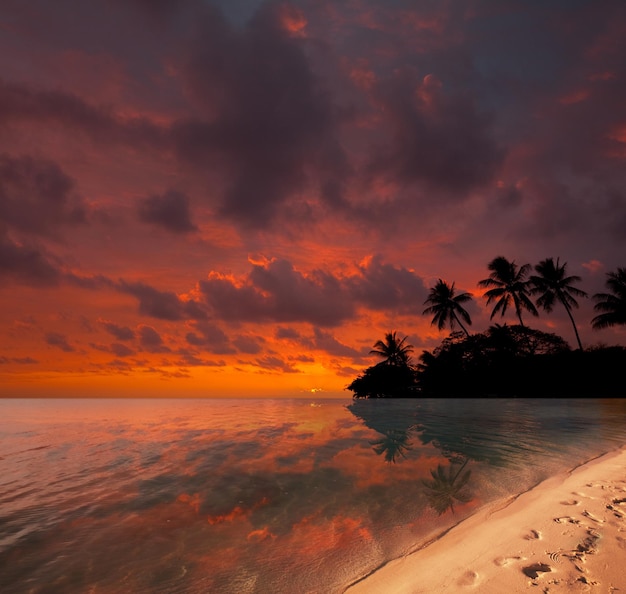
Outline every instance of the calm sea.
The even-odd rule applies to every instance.
[[[0,399],[0,593],[47,593],[334,594],[387,561],[417,548],[490,501],[526,490],[546,478],[626,444],[626,399],[440,399],[376,401],[326,400],[183,400]]]

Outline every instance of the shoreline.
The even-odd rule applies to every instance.
[[[626,591],[626,445],[550,478],[516,496],[490,503],[452,527],[438,537],[404,556],[390,561],[346,588],[343,594],[426,594],[478,592],[486,594],[511,594],[530,591],[546,594]]]

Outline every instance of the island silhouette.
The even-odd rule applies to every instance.
[[[574,286],[581,278],[567,273],[567,263],[560,263],[560,259],[546,258],[534,267],[536,275],[530,275],[530,263],[519,266],[499,255],[488,264],[489,277],[478,282],[478,286],[487,289],[483,296],[488,306],[495,302],[490,319],[514,309],[518,324],[493,324],[485,332],[471,334],[468,329],[473,321],[463,305],[473,299],[472,293],[456,291],[455,284],[441,279],[431,288],[425,303],[424,315],[433,315],[432,324],[442,330],[449,326],[450,334],[434,350],[423,350],[415,363],[412,358],[414,347],[393,330],[375,343],[370,353],[383,360],[367,368],[345,388],[356,398],[397,398],[471,396],[534,397],[614,397],[626,395],[626,348],[620,345],[583,347],[572,312],[578,305],[577,298],[587,298],[587,293]],[[591,322],[592,328],[597,329],[626,324],[626,267],[606,274],[606,292],[593,294],[595,315]],[[540,308],[548,314],[559,304],[565,309],[573,327],[577,347],[574,351],[565,340],[556,334],[533,329],[524,324],[523,311],[538,317]]]

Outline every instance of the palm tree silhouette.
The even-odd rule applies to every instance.
[[[395,463],[397,456],[406,457],[404,452],[411,449],[410,437],[408,431],[399,429],[388,429],[383,432],[383,437],[370,442],[376,454],[380,455],[384,453],[385,461]]]
[[[386,333],[384,341],[379,340],[375,343],[373,348],[370,353],[381,357],[385,359],[385,363],[394,366],[409,366],[410,353],[413,352],[413,346],[405,343],[407,336],[401,339],[397,336],[397,331]]]
[[[521,314],[522,307],[535,316],[539,315],[529,296],[529,282],[525,279],[532,265],[526,264],[518,268],[514,261],[509,262],[505,257],[498,256],[487,265],[491,273],[489,277],[478,282],[478,287],[490,289],[484,295],[487,299],[487,305],[497,300],[496,304],[489,319],[492,319],[499,311],[503,317],[507,309],[511,304],[515,307],[515,311],[521,326],[524,326]]]
[[[472,322],[469,313],[465,310],[461,304],[472,300],[472,295],[466,292],[456,295],[454,281],[451,286],[445,281],[440,278],[432,289],[431,287],[429,295],[423,304],[431,304],[423,311],[423,315],[435,314],[430,325],[436,324],[439,330],[442,330],[448,323],[452,331],[457,323],[468,337],[469,333],[459,318],[461,318],[470,326]]]
[[[460,476],[470,458],[465,458],[461,466],[456,470],[453,463],[445,469],[440,463],[435,470],[430,470],[432,480],[421,479],[422,484],[428,489],[427,498],[431,506],[441,515],[449,509],[454,512],[454,500],[464,503],[469,502],[472,498],[472,494],[465,489],[470,477],[472,471],[468,470],[461,476]]]
[[[539,262],[534,268],[538,274],[530,277],[531,288],[530,292],[534,295],[539,294],[536,304],[547,312],[551,312],[556,301],[561,302],[565,309],[573,326],[579,349],[583,349],[577,328],[571,312],[571,308],[578,308],[578,303],[574,297],[586,297],[587,293],[573,286],[573,283],[581,281],[581,277],[574,275],[566,276],[567,263],[559,264],[559,258],[554,262],[553,258],[548,258]]]
[[[626,268],[618,268],[616,272],[611,272],[607,273],[606,287],[612,292],[608,293],[598,293],[592,296],[595,301],[594,310],[601,313],[592,319],[591,325],[595,329],[599,329],[626,324]]]

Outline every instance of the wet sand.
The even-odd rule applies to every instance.
[[[597,593],[626,592],[626,447],[584,464],[571,472],[552,477],[517,497],[490,504],[456,526],[435,542],[402,558],[392,561],[346,590],[346,594],[429,594],[452,593],[511,594],[522,592],[552,594],[584,592]]]

